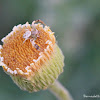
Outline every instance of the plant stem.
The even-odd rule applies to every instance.
[[[49,89],[58,99],[59,100],[73,100],[70,94],[67,89],[66,89],[56,80],[54,84],[49,87]]]

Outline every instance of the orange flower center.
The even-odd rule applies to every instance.
[[[20,30],[18,30],[11,35],[7,40],[7,41],[4,42],[2,51],[0,52],[2,52],[2,56],[4,59],[3,61],[7,66],[9,68],[13,71],[16,70],[16,71],[20,70],[24,73],[27,73],[28,70],[25,68],[28,66],[30,66],[31,71],[33,71],[34,73],[34,71],[39,69],[43,63],[45,63],[44,61],[48,60],[53,52],[53,46],[55,43],[55,38],[53,34],[52,35],[48,33],[50,31],[50,29],[47,33],[42,26],[41,28],[40,25],[37,25],[36,28],[38,31],[39,36],[38,36],[35,41],[33,37],[33,39],[35,42],[34,46],[29,39],[32,39],[32,37],[28,38],[25,42],[25,38],[23,38],[24,33],[25,35],[26,30],[32,31],[31,30],[33,29],[30,27],[25,27]],[[7,71],[7,70],[5,67],[4,69]],[[33,64],[32,66],[29,64]],[[43,60],[44,59],[46,60]]]

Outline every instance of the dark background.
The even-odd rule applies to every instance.
[[[99,98],[94,99],[90,98],[84,98],[83,95],[100,95],[100,42],[100,0],[0,0],[0,39],[1,39],[9,33],[15,25],[19,24],[23,24],[27,22],[27,20],[30,24],[33,20],[39,19],[43,20],[48,26],[50,26],[52,31],[54,31],[59,45],[63,52],[65,57],[65,62],[64,73],[60,75],[59,79],[58,79],[69,91],[75,100],[99,100]],[[56,99],[48,90],[35,93],[30,93],[20,90],[13,82],[9,76],[5,74],[1,66],[0,69],[0,100],[56,100]],[[1,42],[0,42],[1,45],[3,43]]]

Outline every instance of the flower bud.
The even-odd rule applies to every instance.
[[[36,24],[37,21],[33,21],[32,24],[27,23],[23,25],[14,26],[13,30],[7,36],[2,39],[3,45],[0,45],[0,64],[3,68],[6,73],[11,76],[11,77],[16,84],[23,90],[29,91],[30,92],[34,92],[38,91],[42,89],[45,89],[53,83],[58,77],[61,72],[63,72],[64,61],[64,57],[61,51],[56,42],[55,35],[54,37],[54,32],[51,31],[49,27],[45,25],[43,28],[43,24],[39,23]]]

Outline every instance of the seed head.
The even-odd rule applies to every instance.
[[[38,91],[41,89],[45,89],[55,81],[59,75],[63,70],[64,63],[64,58],[62,53],[60,49],[56,43],[56,38],[55,40],[54,32],[51,31],[49,27],[45,25],[43,28],[42,21],[38,20],[37,21],[33,21],[32,24],[27,23],[23,25],[19,24],[21,25],[14,26],[13,30],[7,36],[2,39],[3,45],[4,46],[0,45],[0,64],[3,68],[5,72],[9,75],[10,75],[13,80],[21,89],[26,90],[30,92]],[[41,23],[36,23],[39,21]]]

